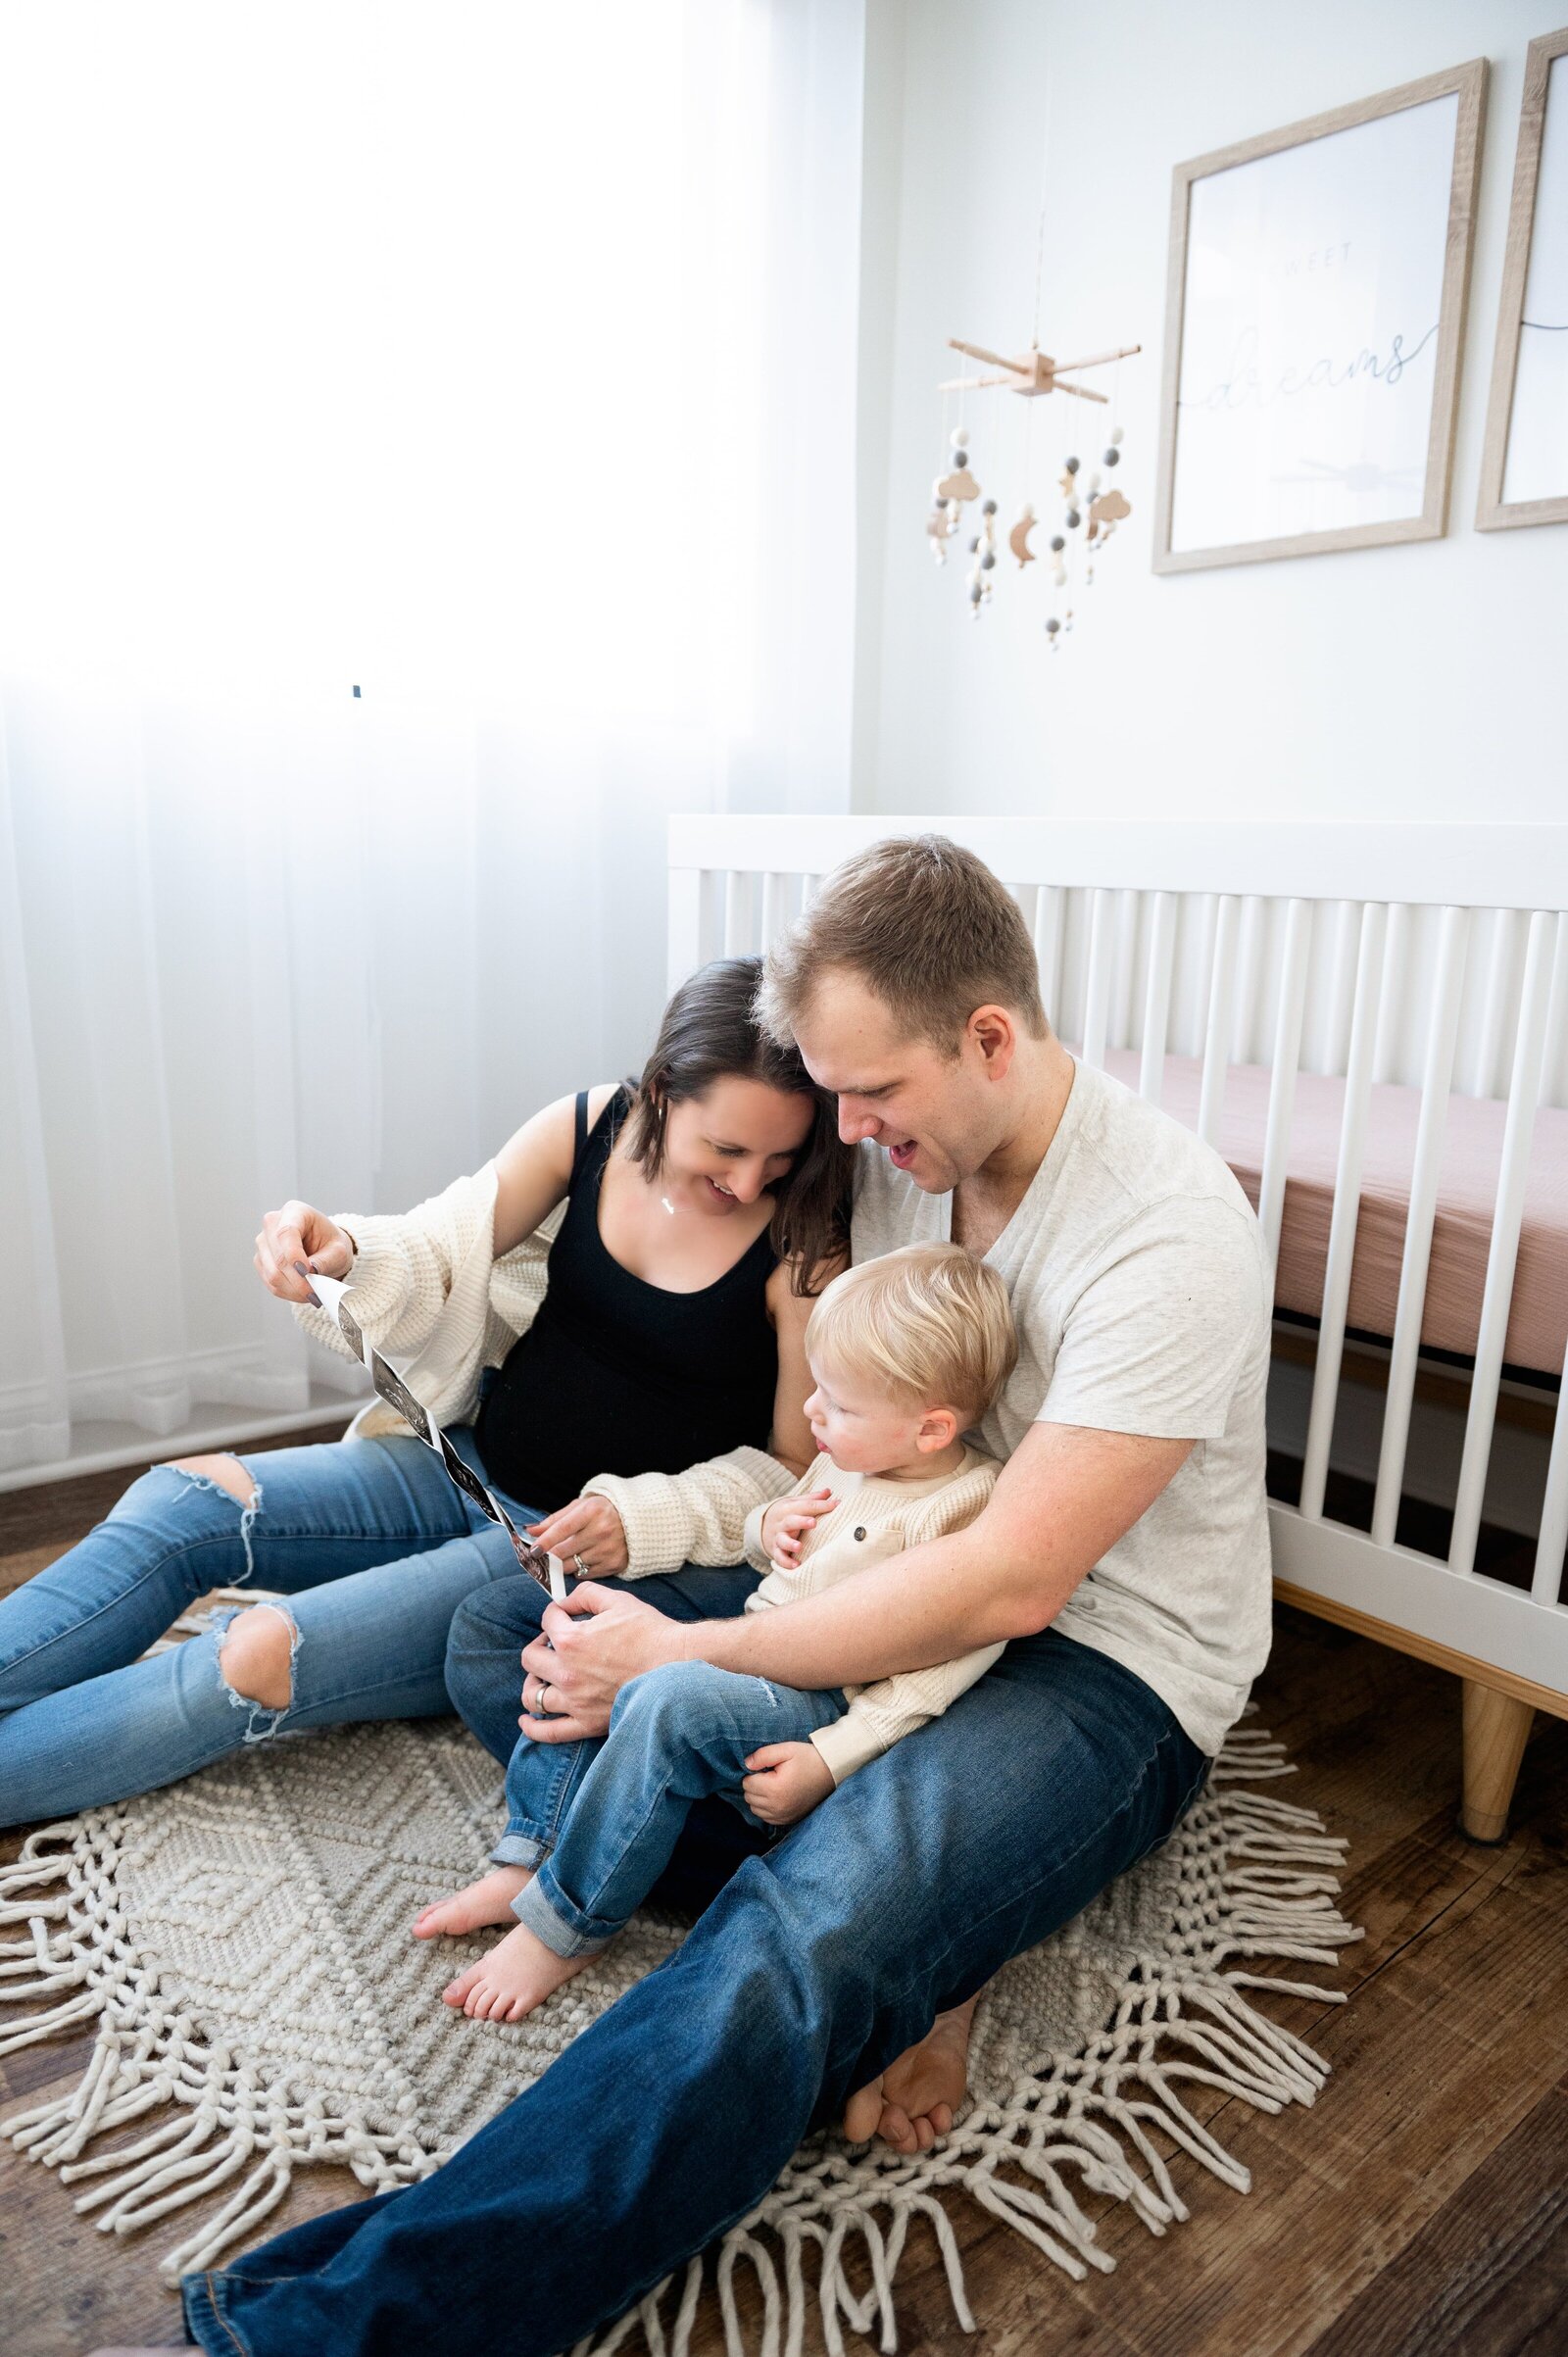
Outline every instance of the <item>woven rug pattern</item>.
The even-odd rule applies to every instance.
[[[76,2206],[106,2232],[130,2234],[220,2189],[227,2195],[160,2259],[168,2283],[259,2238],[300,2166],[342,2162],[372,2191],[416,2182],[539,2075],[584,2026],[680,1942],[678,1922],[646,1909],[608,1953],[522,2024],[470,2023],[439,2002],[445,1980],[495,1937],[415,1943],[408,1927],[419,1905],[483,1870],[500,1800],[494,1765],[456,1722],[355,1727],[250,1747],[182,1785],[36,1833],[0,1882],[0,2053],[93,2027],[94,2051],[77,2087],[0,2123],[15,2144],[78,2187]],[[922,2219],[938,2236],[958,2319],[972,2325],[945,2193],[960,2186],[1075,2278],[1109,2266],[1083,2197],[1122,2201],[1156,2234],[1188,2214],[1157,2141],[1158,2133],[1240,2192],[1249,2178],[1186,2106],[1184,2087],[1214,2086],[1271,2113],[1315,2098],[1327,2066],[1254,2001],[1268,1988],[1335,1999],[1337,1991],[1250,1970],[1261,1958],[1331,1966],[1355,1932],[1334,1904],[1344,1845],[1312,1814],[1251,1788],[1290,1773],[1279,1744],[1250,1725],[1234,1733],[1206,1792],[1171,1838],[1058,1935],[1004,1968],[981,2003],[972,2047],[971,2099],[950,2137],[914,2161],[821,2135],[806,2143],[754,2215],[592,2343],[606,2357],[641,2321],[653,2349],[682,2357],[710,2264],[732,2352],[744,2352],[734,2270],[755,2268],[762,2290],[764,2357],[798,2351],[813,2305],[834,2357],[847,2326],[894,2347],[892,2285],[909,2228]]]

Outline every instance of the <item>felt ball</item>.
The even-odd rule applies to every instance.
[[[1049,617],[1044,625],[1049,635],[1054,635],[1058,632],[1060,625],[1059,620],[1055,617]]]
[[[980,559],[982,569],[988,570],[994,567],[996,563],[996,554],[992,551],[987,551]]]
[[[993,516],[998,512],[998,503],[993,499],[987,499],[982,504],[982,514],[988,516]]]
[[[1051,537],[1050,546],[1053,551],[1058,553],[1064,549],[1066,544],[1062,535],[1057,534]]]
[[[969,537],[968,546],[969,553],[973,554],[978,552],[980,544],[978,535]]]
[[[968,453],[966,448],[960,446],[955,448],[954,457],[956,468],[960,468],[966,466],[968,461]]]
[[[1073,530],[1078,528],[1081,522],[1081,514],[1076,508],[1070,508],[1067,512],[1064,520],[1068,529]]]
[[[952,447],[956,452],[964,449],[966,442],[966,430],[961,426],[954,430],[950,438]]]
[[[1119,464],[1119,451],[1115,444],[1107,447],[1103,453],[1103,464],[1108,467],[1113,467]]]
[[[1064,470],[1070,474],[1075,474],[1079,471],[1080,462],[1077,457],[1067,457],[1064,463]]]
[[[983,593],[981,585],[976,581],[970,588],[969,595],[971,604],[978,606],[981,601]]]
[[[1119,445],[1123,438],[1123,428],[1118,424],[1110,429],[1109,440],[1112,445]]]

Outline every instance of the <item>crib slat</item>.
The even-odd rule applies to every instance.
[[[750,870],[730,870],[725,873],[723,912],[723,957],[730,958],[748,955],[752,949],[753,892],[754,877]]]
[[[1443,910],[1428,1028],[1421,1102],[1371,1528],[1374,1543],[1389,1547],[1395,1540],[1419,1348],[1448,1094],[1451,1085],[1470,911],[1450,905]]]
[[[1479,1028],[1470,1074],[1469,1094],[1479,1099],[1493,1096],[1502,1044],[1508,995],[1507,984],[1514,934],[1514,912],[1497,908],[1491,912],[1491,940]]]
[[[1164,1059],[1168,1030],[1178,908],[1177,896],[1161,891],[1153,896],[1144,1017],[1139,1094],[1157,1106],[1161,1101]]]
[[[1115,958],[1107,1045],[1122,1049],[1130,1045],[1133,987],[1143,896],[1135,890],[1122,890],[1115,893]]]
[[[1448,1559],[1451,1570],[1473,1570],[1513,1287],[1527,1175],[1543,1070],[1553,948],[1558,919],[1539,910],[1531,916],[1492,1234]]]
[[[1092,892],[1087,999],[1082,1049],[1084,1061],[1092,1067],[1104,1067],[1112,973],[1116,945],[1116,893],[1099,887]]]
[[[1339,1385],[1358,1216],[1367,1110],[1381,1002],[1388,911],[1385,905],[1373,904],[1363,908],[1352,1002],[1342,1127],[1337,1165],[1316,1362],[1304,1454],[1298,1511],[1308,1521],[1321,1518]]]
[[[1053,1028],[1059,1033],[1061,973],[1066,895],[1060,887],[1042,885],[1037,894],[1034,923],[1034,950],[1045,1010]]]
[[[761,934],[760,947],[765,953],[782,935],[788,927],[788,877],[778,871],[768,870],[763,877]]]
[[[1221,895],[1217,901],[1212,967],[1210,976],[1198,1128],[1199,1137],[1217,1150],[1229,1061],[1241,903],[1235,895]]]
[[[1314,904],[1296,898],[1289,903],[1260,1184],[1258,1211],[1271,1268],[1277,1263],[1297,1079],[1298,1069]]]
[[[1336,1074],[1348,1068],[1348,1033],[1353,1021],[1353,995],[1358,969],[1358,943],[1365,935],[1365,911],[1353,902],[1342,901],[1338,906],[1330,978],[1325,1004],[1319,1069]]]
[[[1261,1001],[1261,986],[1265,964],[1264,946],[1269,914],[1267,905],[1255,895],[1245,895],[1241,904],[1241,927],[1237,958],[1238,988],[1233,1007],[1233,1027],[1230,1042],[1230,1056],[1232,1060],[1244,1064],[1252,1062],[1254,1027]]]

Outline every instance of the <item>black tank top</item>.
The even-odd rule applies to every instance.
[[[474,1432],[486,1474],[505,1493],[547,1513],[581,1494],[583,1483],[597,1473],[676,1472],[742,1445],[767,1447],[777,1379],[777,1346],[764,1296],[776,1260],[765,1229],[726,1274],[695,1294],[672,1293],[639,1279],[613,1258],[600,1238],[599,1184],[630,1099],[620,1090],[588,1132],[586,1091],[576,1099],[576,1145],[565,1215],[548,1255],[548,1289],[538,1313],[488,1385]]]

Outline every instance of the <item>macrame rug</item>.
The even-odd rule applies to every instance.
[[[96,2025],[94,2050],[75,2091],[14,2113],[0,2126],[18,2147],[82,2189],[75,2205],[107,2233],[131,2234],[222,2188],[227,2197],[160,2258],[168,2283],[257,2239],[301,2166],[335,2161],[377,2192],[420,2180],[544,2070],[581,2029],[680,1942],[676,1920],[645,1910],[608,1953],[521,2025],[471,2023],[440,2003],[443,1983],[495,1935],[416,1944],[408,1926],[420,1904],[483,1871],[499,1808],[495,1766],[456,1722],[364,1726],[253,1745],[179,1786],[33,1834],[20,1862],[0,1869],[0,1999],[34,2011],[0,2015],[0,2054]],[[1083,2197],[1125,2203],[1153,2234],[1189,2215],[1157,2140],[1162,2137],[1239,2193],[1250,2176],[1189,2110],[1185,2089],[1215,2087],[1268,2113],[1314,2101],[1328,2065],[1254,2001],[1269,1989],[1338,2001],[1338,1992],[1248,1970],[1260,1957],[1330,1966],[1357,1933],[1334,1906],[1344,1846],[1312,1813],[1248,1788],[1291,1774],[1281,1746],[1247,1726],[1233,1734],[1206,1792],[1170,1839],[1058,1935],[1004,1969],[976,2017],[969,2103],[949,2137],[918,2160],[818,2135],[805,2143],[757,2211],[576,2356],[608,2357],[642,2323],[655,2357],[683,2357],[710,2263],[732,2357],[747,2357],[734,2272],[744,2262],[760,2284],[760,2357],[798,2357],[813,2305],[831,2357],[842,2357],[845,2326],[895,2348],[892,2286],[911,2225],[935,2231],[957,2318],[973,2330],[946,2195],[960,2187],[1074,2278],[1111,2267]]]

